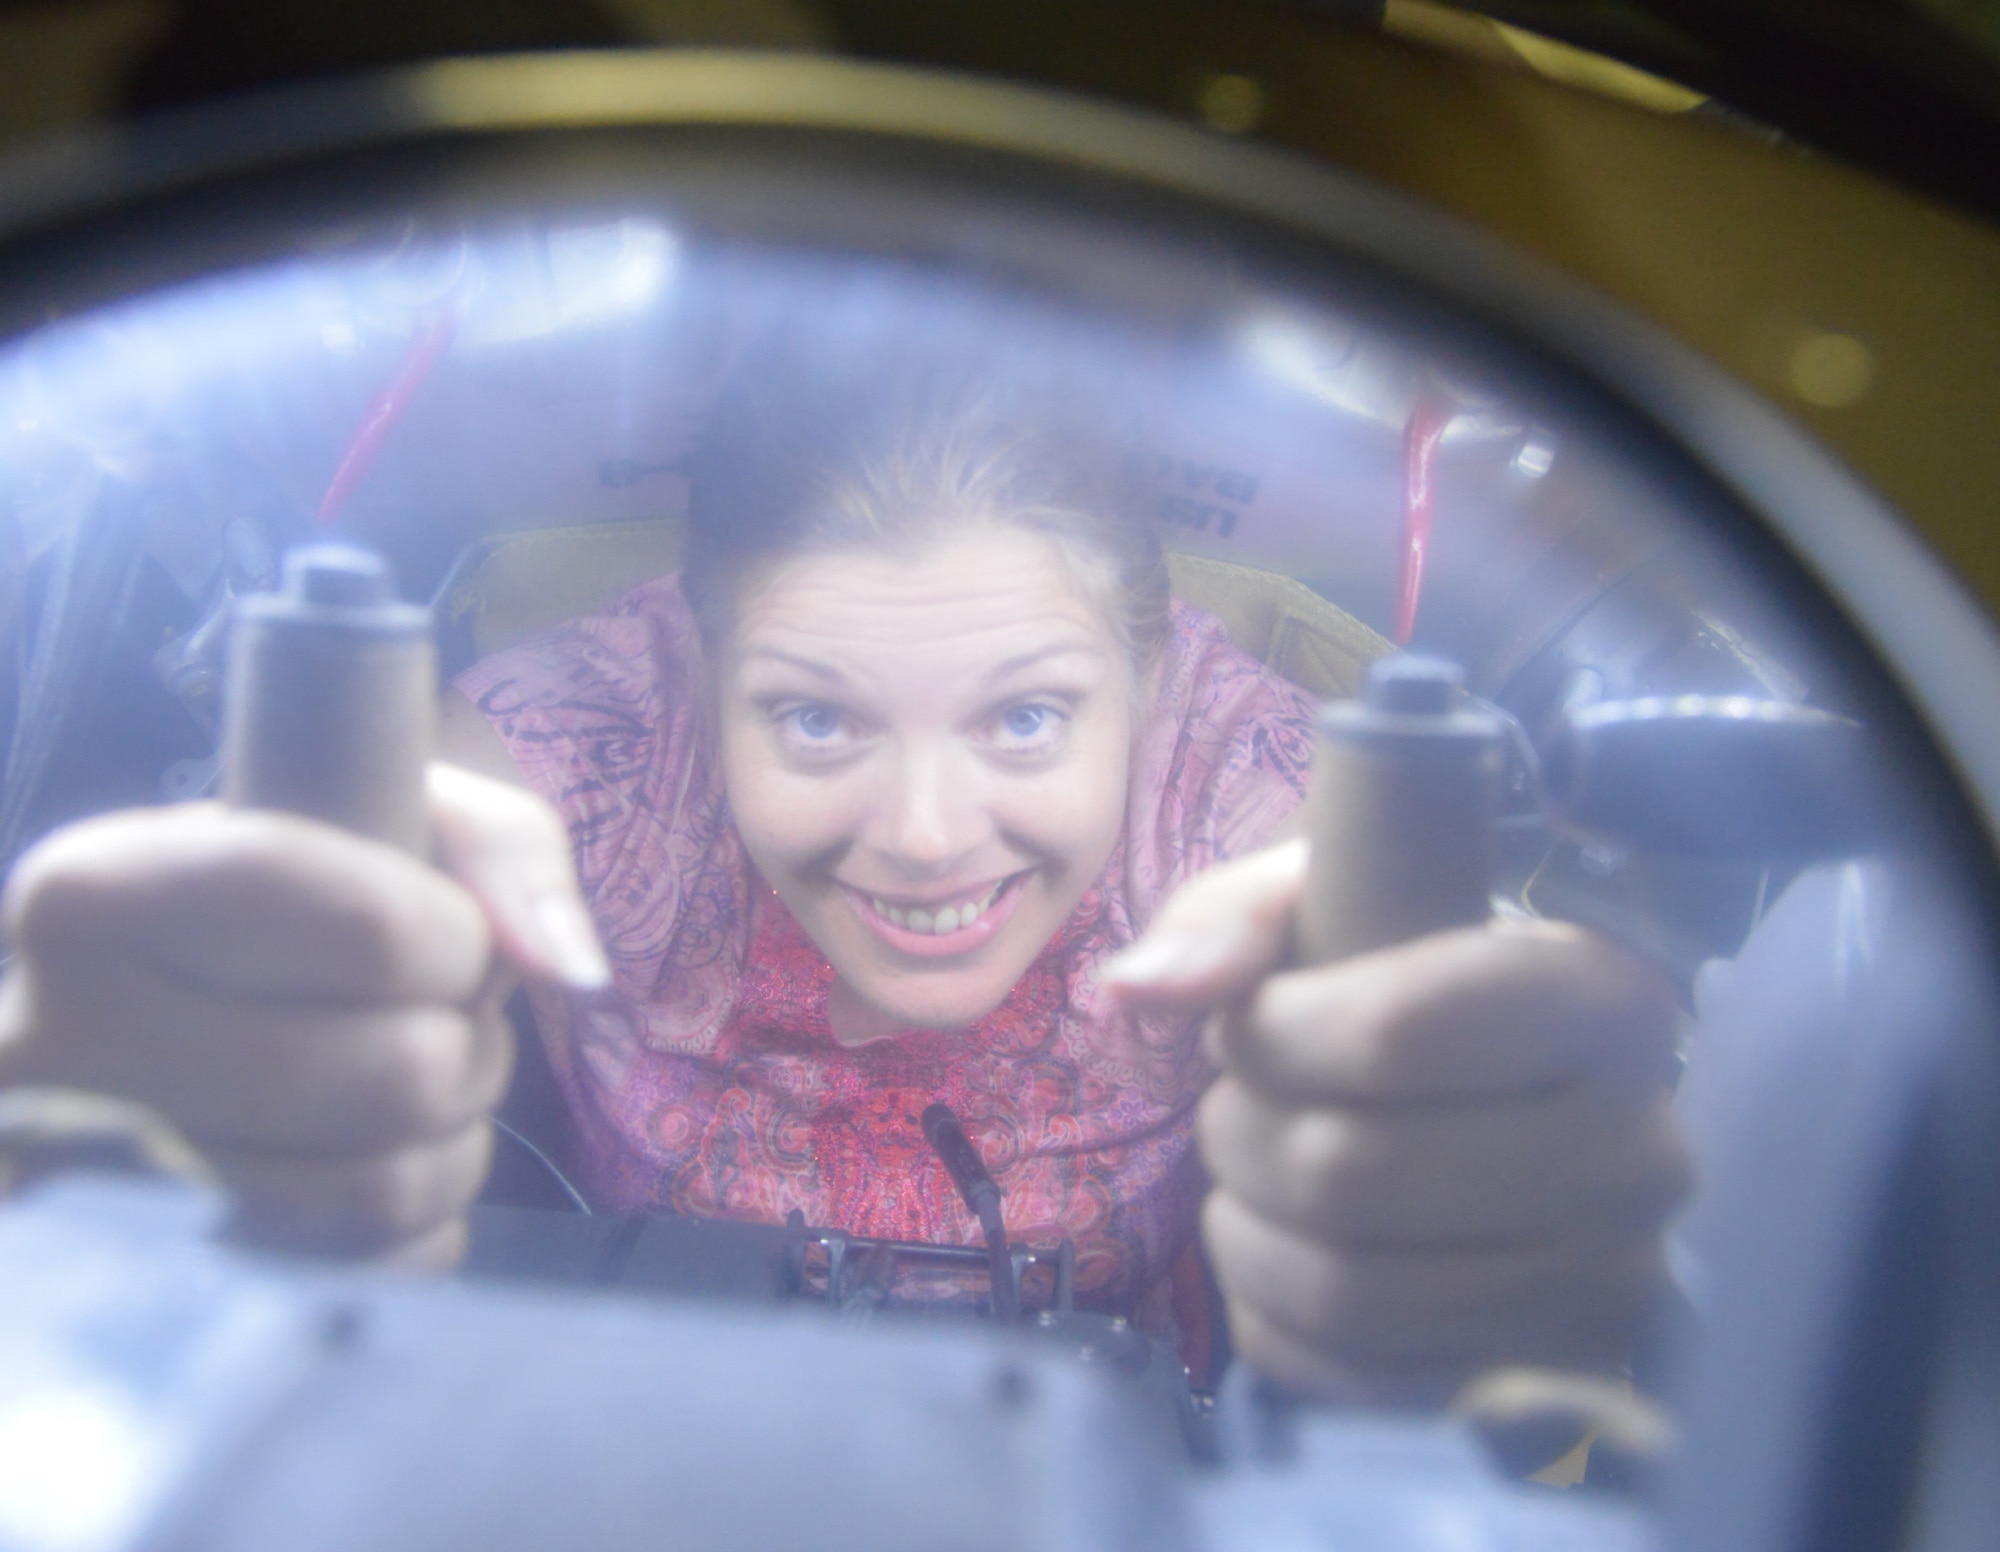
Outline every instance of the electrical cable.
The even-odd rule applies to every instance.
[[[987,1246],[991,1271],[993,1313],[996,1319],[1010,1321],[1019,1317],[1019,1300],[1001,1206],[1001,1192],[957,1117],[948,1106],[940,1102],[927,1106],[920,1119],[922,1130],[966,1204],[980,1224]]]

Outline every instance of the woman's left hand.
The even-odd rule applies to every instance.
[[[1212,870],[1178,892],[1141,940],[1105,970],[1127,1006],[1152,1013],[1213,1009],[1208,1038],[1222,1072],[1201,1103],[1198,1136],[1214,1181],[1203,1222],[1240,1355],[1289,1387],[1325,1397],[1375,1403],[1442,1404],[1480,1372],[1508,1363],[1615,1372],[1665,1285],[1661,1226],[1689,1189],[1690,1165],[1669,1105],[1676,1008],[1662,979],[1605,942],[1567,924],[1500,922],[1431,936],[1315,969],[1283,969],[1291,912],[1304,880],[1306,845],[1295,841]]]

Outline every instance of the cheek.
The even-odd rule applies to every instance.
[[[754,861],[767,877],[789,863],[801,863],[838,845],[854,826],[846,783],[821,777],[808,778],[788,769],[754,739],[733,735],[725,729],[722,739],[722,773],[730,810],[739,834]]]
[[[1126,810],[1130,751],[1121,725],[1092,731],[1092,736],[1078,739],[1072,757],[1057,770],[1040,777],[1009,782],[999,817],[1005,827],[1039,842],[1039,849],[1063,856],[1095,871],[1122,833]]]

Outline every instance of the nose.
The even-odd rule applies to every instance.
[[[994,826],[986,808],[981,782],[971,762],[956,758],[948,744],[925,742],[900,749],[873,809],[866,839],[869,845],[900,872],[913,879],[944,876],[993,834]]]

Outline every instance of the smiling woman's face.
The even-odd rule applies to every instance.
[[[736,822],[752,860],[830,960],[838,977],[831,1009],[836,1036],[856,1043],[909,1028],[961,1026],[996,1008],[1100,874],[1121,830],[1138,693],[1130,664],[1113,628],[1052,541],[1023,528],[976,530],[912,557],[866,552],[792,557],[746,585],[719,669],[718,700],[725,782]]]

